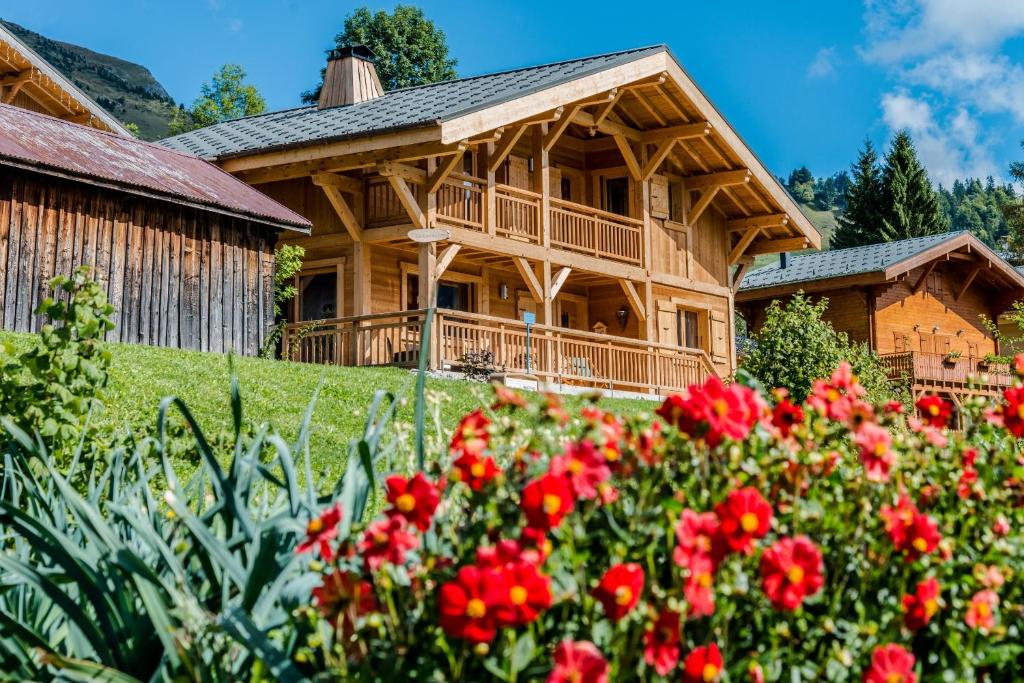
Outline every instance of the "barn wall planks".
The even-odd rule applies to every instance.
[[[83,265],[90,266],[115,309],[116,328],[108,335],[109,340],[220,352],[257,353],[273,320],[273,246],[277,238],[270,229],[238,218],[32,172],[0,168],[0,326],[6,330],[36,332],[44,322],[33,312],[49,293],[48,280]]]

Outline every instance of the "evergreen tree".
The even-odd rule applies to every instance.
[[[211,82],[203,83],[200,92],[200,97],[195,100],[190,108],[179,107],[175,111],[169,126],[169,133],[173,135],[208,126],[224,121],[262,113],[266,110],[265,100],[253,85],[245,83],[246,71],[239,65],[225,64],[213,77]]]
[[[875,149],[870,140],[866,138],[863,149],[859,153],[857,161],[851,167],[851,177],[846,184],[843,196],[845,210],[837,219],[838,226],[831,237],[829,246],[834,249],[866,245],[884,241],[879,232],[882,225],[883,194],[882,189],[882,174]]]
[[[1024,197],[1019,198],[1013,197],[1001,207],[1007,223],[1007,247],[1011,260],[1015,263],[1024,263]],[[1011,175],[1018,183],[1024,183],[1024,162],[1014,162],[1010,168]]]
[[[937,196],[917,156],[912,140],[906,131],[899,131],[893,139],[882,172],[882,201],[883,213],[880,227],[880,241],[893,241],[945,232],[950,228],[940,211]]]

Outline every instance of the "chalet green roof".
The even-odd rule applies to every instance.
[[[739,291],[747,291],[853,275],[885,271],[889,267],[943,243],[964,235],[966,231],[958,231],[871,245],[803,254],[791,254],[787,256],[787,265],[784,269],[779,262],[759,268],[746,274]]]

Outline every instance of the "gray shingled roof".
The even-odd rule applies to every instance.
[[[562,62],[390,91],[381,97],[358,104],[322,109],[310,106],[232,120],[162,140],[159,144],[208,158],[221,158],[258,150],[263,151],[316,141],[323,142],[376,133],[417,127],[457,117],[667,50],[665,45],[657,45]]]
[[[744,291],[859,274],[883,271],[890,266],[905,260],[944,242],[963,235],[965,231],[959,231],[866,246],[787,256],[787,268],[781,268],[778,262],[752,271],[746,275],[739,290]]]

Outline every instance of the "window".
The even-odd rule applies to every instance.
[[[342,289],[344,261],[340,258],[308,261],[294,280],[296,295],[292,302],[287,308],[287,319],[291,322],[303,322],[334,318],[342,315],[344,297]]]
[[[629,212],[629,182],[627,177],[619,177],[615,178],[609,178],[605,180],[604,190],[605,210],[623,216],[628,216]]]
[[[437,294],[437,307],[447,309],[466,312],[470,312],[472,297],[471,283],[456,283],[442,280],[438,285]],[[410,273],[407,277],[407,310],[413,310],[419,307],[419,280],[417,275]]]
[[[562,177],[560,183],[560,196],[561,200],[572,201],[572,182],[570,178]]]
[[[463,173],[471,176],[475,176],[475,151],[466,151],[463,156],[462,167]]]
[[[669,212],[669,219],[678,223],[683,223],[685,218],[684,201],[684,194],[682,184],[678,182],[669,182],[668,189],[669,204],[668,208]]]
[[[699,315],[697,311],[681,309],[677,309],[676,314],[676,335],[677,345],[689,348],[700,348],[699,321]]]

